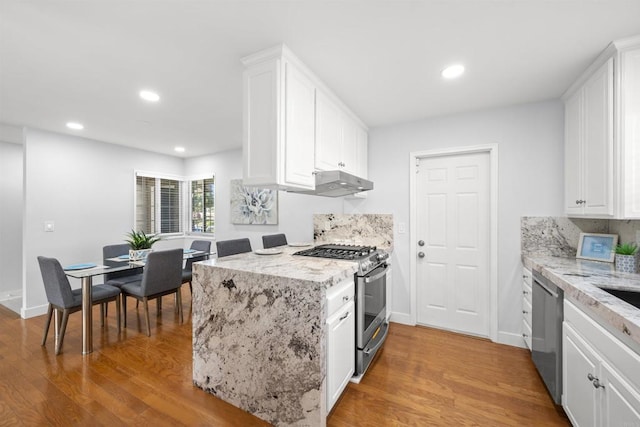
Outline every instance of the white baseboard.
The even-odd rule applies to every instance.
[[[22,308],[20,313],[22,318],[26,319],[29,318],[38,316],[43,315],[47,313],[48,305],[49,304],[44,304],[44,305],[26,308]]]
[[[392,312],[390,317],[390,321],[396,323],[398,323],[411,326],[416,326],[415,322],[411,322],[411,316],[408,314],[404,313]]]
[[[521,334],[505,332],[500,332],[499,330],[498,335],[498,343],[518,347],[523,348],[527,348],[524,340]]]

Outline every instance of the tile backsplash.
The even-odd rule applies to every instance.
[[[580,232],[593,233],[618,234],[620,243],[636,242],[636,231],[640,230],[640,221],[628,220],[582,219],[562,217],[521,217],[521,254],[530,255],[534,254],[569,257],[575,257],[579,240]]]

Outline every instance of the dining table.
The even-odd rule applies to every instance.
[[[130,261],[128,256],[123,256],[106,259],[99,263],[94,263],[76,264],[64,268],[64,271],[67,276],[81,280],[82,300],[82,355],[93,353],[92,303],[92,295],[93,277],[100,276],[110,273],[144,268],[145,260]],[[210,253],[189,249],[184,249],[184,259],[206,256]]]

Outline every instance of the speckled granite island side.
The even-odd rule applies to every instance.
[[[326,422],[325,380],[326,376],[325,357],[326,322],[325,299],[327,289],[345,280],[353,280],[356,266],[351,262],[296,256],[291,255],[299,248],[285,247],[282,254],[274,255],[241,254],[194,264],[193,299],[193,381],[195,385],[212,394],[275,425],[325,426]]]

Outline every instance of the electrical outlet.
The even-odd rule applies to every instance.
[[[398,232],[399,234],[403,234],[406,233],[406,223],[402,222],[399,222],[398,225]]]
[[[327,231],[331,230],[331,225],[330,221],[325,221],[324,226],[325,231]]]

